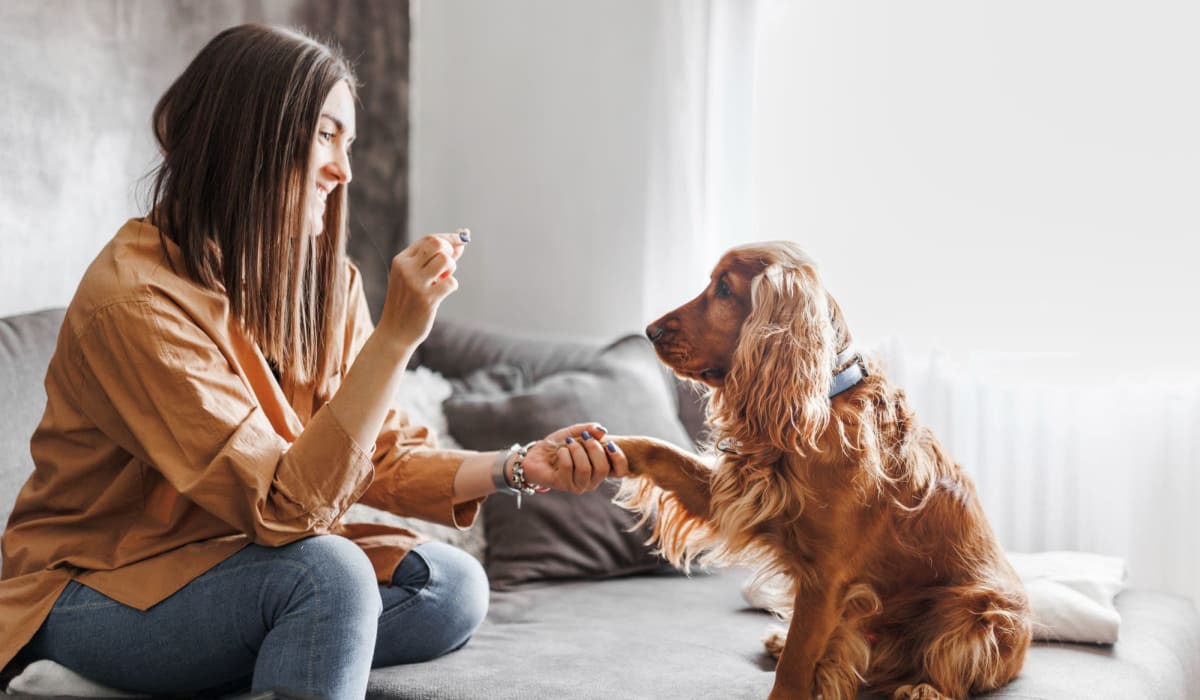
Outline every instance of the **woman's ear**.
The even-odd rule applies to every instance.
[[[802,454],[809,449],[818,450],[819,441],[830,420],[829,394],[836,351],[828,297],[815,269],[807,265],[796,268],[775,263],[767,266],[752,282],[752,310],[743,325],[738,346],[723,391],[722,404],[737,412],[746,429],[746,438],[766,438],[778,448]]]

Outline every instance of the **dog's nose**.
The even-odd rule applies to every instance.
[[[662,337],[664,330],[662,327],[652,324],[645,329],[646,335],[650,341],[655,342]]]

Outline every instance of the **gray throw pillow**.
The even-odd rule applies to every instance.
[[[601,350],[587,367],[557,372],[534,380],[518,365],[496,365],[454,381],[454,392],[444,405],[450,432],[458,442],[468,449],[492,450],[541,438],[563,426],[590,421],[602,423],[612,434],[653,436],[689,449],[695,449],[679,418],[674,382],[654,354],[645,337],[630,335]],[[485,561],[492,587],[500,590],[531,581],[608,577],[663,570],[665,563],[645,544],[650,532],[646,526],[630,532],[637,516],[611,503],[617,484],[608,482],[595,491],[577,495],[557,491],[524,498],[519,511],[514,498],[499,493],[484,502],[483,515],[487,538]]]

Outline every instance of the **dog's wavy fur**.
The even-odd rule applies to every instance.
[[[838,355],[852,340],[837,303],[827,294],[812,260],[792,242],[770,242],[735,248],[721,258],[704,293],[646,328],[661,359],[678,374],[709,386],[710,463],[662,442],[646,438],[615,438],[629,458],[631,472],[616,500],[654,520],[654,538],[666,558],[685,569],[692,560],[753,566],[758,572],[755,585],[779,589],[775,610],[791,622],[786,636],[773,635],[765,645],[779,660],[772,698],[853,698],[861,682],[896,698],[957,698],[1003,686],[1020,671],[1031,636],[1030,613],[1022,585],[998,546],[970,481],[910,410],[902,391],[887,381],[879,364],[867,359],[868,378],[832,399],[829,395]]]

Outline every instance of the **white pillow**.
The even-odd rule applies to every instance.
[[[39,660],[31,663],[17,676],[10,681],[7,691],[9,695],[20,694],[47,696],[104,697],[110,698],[133,697],[148,697],[113,689],[90,680],[51,660]]]
[[[406,372],[403,380],[394,398],[394,405],[407,413],[412,423],[428,426],[437,436],[438,446],[450,449],[461,449],[460,445],[450,435],[447,418],[443,408],[443,402],[451,395],[453,390],[450,382],[440,374],[426,367],[418,367]]]
[[[1075,551],[1050,551],[1034,553],[1006,553],[1007,557],[1022,580],[1031,606],[1034,640],[1111,644],[1118,640],[1121,617],[1115,605],[1115,596],[1125,588],[1126,567],[1123,558]],[[773,611],[791,600],[780,595],[786,588],[785,581],[778,577],[760,580],[751,578],[742,587],[743,598],[753,607]]]
[[[1032,553],[1007,553],[1008,558],[1024,583],[1032,607],[1035,640],[1113,644],[1118,640],[1121,617],[1115,605],[1115,597],[1125,588],[1126,566],[1123,558],[1082,552],[1066,551],[1051,551]]]

